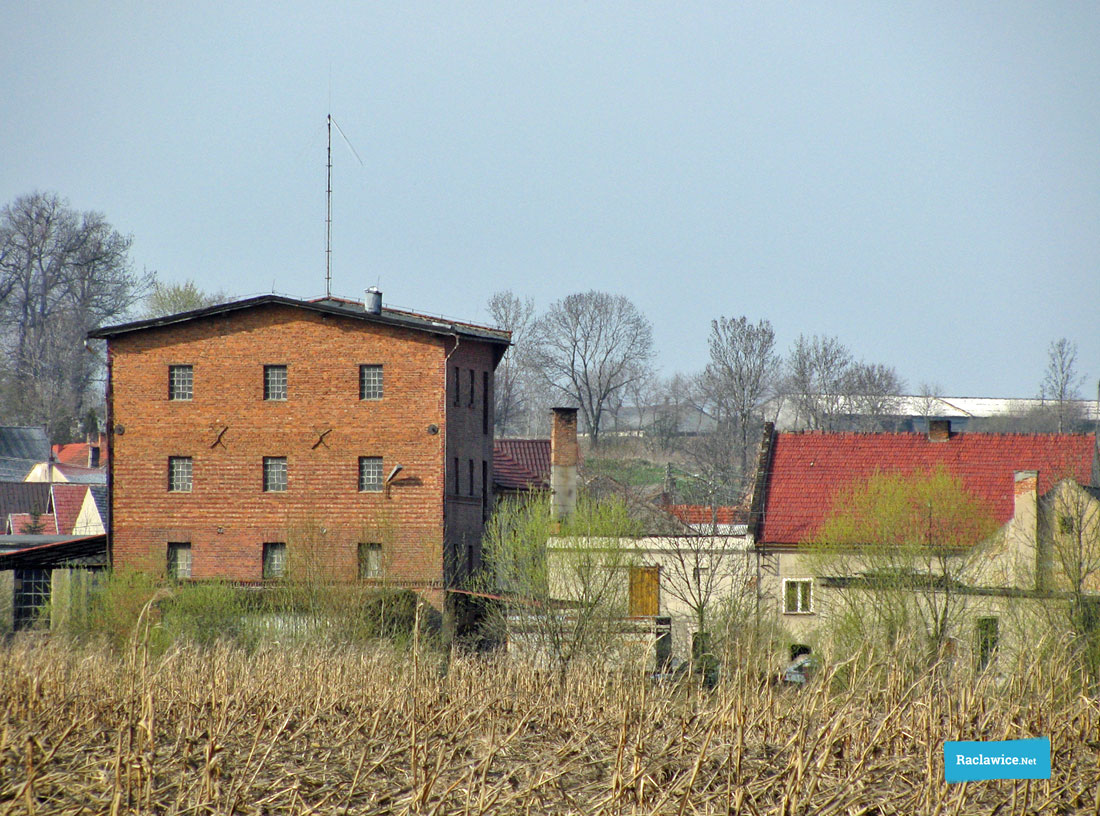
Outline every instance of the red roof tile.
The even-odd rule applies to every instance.
[[[55,483],[52,487],[52,504],[57,526],[57,535],[67,535],[71,534],[89,488],[88,484]]]
[[[1040,494],[1045,493],[1059,478],[1072,477],[1082,484],[1094,484],[1096,440],[1094,434],[955,434],[945,441],[930,441],[925,434],[849,433],[813,433],[778,433],[774,437],[758,540],[765,543],[796,544],[812,539],[833,507],[835,495],[843,488],[868,479],[877,472],[910,473],[929,472],[939,466],[960,480],[967,490],[987,502],[1000,524],[1013,517],[1015,471],[1038,470]]]
[[[99,438],[92,443],[84,442],[80,443],[56,444],[51,447],[56,461],[62,464],[85,467],[89,466],[89,450],[93,445],[100,448],[100,458],[102,462],[106,462],[106,435],[100,434]]]
[[[498,439],[494,441],[493,476],[494,487],[499,490],[522,491],[548,489],[550,473],[550,439]]]
[[[709,505],[667,504],[662,506],[666,511],[685,524],[692,525],[704,525],[714,523],[722,525],[742,524],[747,521],[747,513],[743,508],[732,506],[720,506],[716,508],[716,519]]]
[[[29,531],[33,523],[32,515],[28,513],[14,513],[9,516],[9,522],[8,526],[12,535],[32,534]],[[53,514],[41,514],[38,518],[40,529],[39,535],[57,535],[56,521]]]

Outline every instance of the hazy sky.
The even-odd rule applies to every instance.
[[[324,294],[325,116],[330,110],[364,162],[334,141],[333,292],[357,298],[367,285],[381,285],[387,304],[484,321],[488,295],[506,287],[544,307],[567,293],[594,288],[628,295],[652,321],[665,374],[704,366],[709,321],[720,315],[771,319],[784,350],[800,333],[837,335],[860,358],[894,365],[913,389],[933,381],[955,396],[1034,396],[1051,339],[1065,335],[1079,344],[1085,394],[1095,396],[1100,359],[1100,11],[1098,3],[567,3],[81,2],[8,0],[0,33],[0,204],[34,190],[57,191],[79,209],[96,209],[134,239],[133,260],[164,278],[245,295],[273,291],[304,297]]]

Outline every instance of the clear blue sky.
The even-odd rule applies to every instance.
[[[652,320],[665,373],[702,368],[709,320],[720,315],[771,319],[785,349],[800,332],[837,335],[862,359],[894,364],[913,389],[929,380],[960,396],[1034,396],[1050,340],[1064,335],[1078,343],[1086,393],[1094,396],[1100,365],[1100,3],[492,3],[50,2],[10,0],[0,30],[0,202],[37,189],[58,191],[78,209],[96,209],[134,239],[133,260],[172,281],[192,279],[205,288],[312,296],[324,293],[325,115],[330,110],[365,162],[334,143],[333,290],[350,297],[377,283],[390,304],[483,321],[488,294],[507,287],[545,307],[557,297],[591,287],[628,295]]]

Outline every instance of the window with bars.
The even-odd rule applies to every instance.
[[[287,488],[287,457],[263,457],[263,491],[268,492],[285,492]]]
[[[190,579],[192,574],[192,559],[191,544],[187,542],[169,542],[167,546],[167,574],[169,579],[174,580]]]
[[[285,576],[287,555],[286,544],[282,542],[263,543],[262,562],[262,579],[277,579]]]
[[[168,491],[173,492],[191,492],[193,481],[193,462],[192,457],[173,456],[168,459]]]
[[[193,399],[193,367],[189,365],[169,365],[168,395],[170,401],[189,401]]]
[[[359,369],[360,375],[360,400],[380,400],[383,396],[383,366],[379,364],[371,364],[369,365],[360,365]]]
[[[812,579],[784,579],[784,612],[790,614],[808,614],[813,612],[812,603]]]
[[[285,401],[288,395],[287,370],[287,365],[264,365],[264,400],[271,401]]]
[[[376,492],[383,490],[383,462],[381,457],[359,457],[359,491],[364,492]]]
[[[359,543],[358,548],[358,574],[360,579],[373,579],[382,577],[383,570],[382,547],[381,543]]]

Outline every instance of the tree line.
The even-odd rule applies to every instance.
[[[735,485],[749,470],[752,444],[769,411],[786,402],[795,410],[797,426],[813,429],[886,430],[906,383],[891,364],[859,361],[837,336],[801,335],[785,355],[777,348],[773,326],[768,320],[721,316],[710,321],[709,361],[702,372],[657,376],[652,324],[627,297],[593,290],[567,295],[537,314],[533,301],[502,290],[487,301],[491,322],[513,332],[514,345],[496,372],[495,430],[500,436],[545,434],[546,407],[561,402],[576,406],[592,445],[598,448],[603,434],[632,411],[635,428],[668,449],[675,447],[714,485]],[[135,269],[129,255],[133,239],[112,227],[101,212],[75,210],[56,193],[36,192],[18,198],[0,210],[0,345],[0,415],[5,423],[45,425],[53,441],[67,441],[93,430],[103,412],[103,356],[85,347],[86,332],[106,323],[191,310],[231,299],[225,291],[205,292],[190,281],[179,284],[160,282],[153,271]],[[1070,430],[1080,419],[1079,396],[1081,385],[1075,344],[1064,338],[1052,342],[1040,393],[1045,408],[1021,419],[1025,430]],[[709,418],[708,432],[687,438],[678,431],[687,408]],[[935,386],[920,387],[930,399],[938,394]]]
[[[504,290],[489,297],[488,310],[493,323],[513,331],[513,345],[497,373],[495,426],[498,437],[546,434],[546,407],[561,402],[577,406],[591,445],[597,449],[610,427],[625,427],[653,441],[663,452],[679,454],[715,495],[731,501],[742,495],[752,471],[756,444],[763,422],[776,420],[781,406],[793,414],[792,426],[811,430],[894,431],[907,383],[892,364],[860,360],[837,336],[800,335],[785,354],[778,347],[770,320],[721,316],[711,320],[708,338],[709,359],[703,371],[660,377],[653,366],[654,350],[651,322],[625,297],[596,291],[571,294],[554,302],[539,315],[532,300]],[[984,421],[986,431],[1065,432],[1080,427],[1083,417],[1079,399],[1083,378],[1077,371],[1077,346],[1063,337],[1050,343],[1047,366],[1039,389],[1040,405]],[[924,415],[935,415],[942,388],[924,383],[919,389]],[[684,429],[682,424],[687,414],[708,419],[705,427]]]

